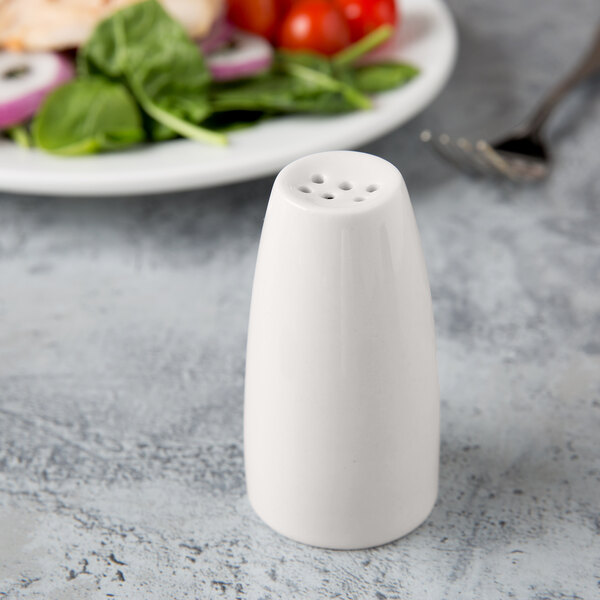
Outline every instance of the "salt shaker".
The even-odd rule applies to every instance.
[[[439,451],[439,396],[430,290],[417,227],[406,186],[399,171],[387,161],[369,154],[342,151],[313,154],[291,163],[280,172],[272,189],[260,242],[253,289],[248,336],[244,412],[245,463],[248,497],[256,513],[275,530],[299,542],[334,549],[356,549],[380,545],[401,537],[420,525],[432,510],[437,494]]]

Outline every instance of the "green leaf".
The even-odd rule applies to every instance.
[[[208,88],[211,78],[197,45],[191,41],[182,26],[169,15],[156,0],[146,0],[126,7],[99,23],[89,40],[81,49],[78,55],[78,72],[83,75],[100,74],[112,79],[124,82],[146,113],[157,122],[150,127],[154,139],[165,139],[177,133],[185,137],[207,142],[221,144],[227,142],[224,136],[197,126],[211,111],[208,101]]]
[[[300,51],[278,50],[275,56],[275,67],[279,69],[285,69],[286,65],[300,65],[329,75],[333,74],[332,65],[329,59],[320,54],[308,51]]]
[[[367,109],[371,108],[371,101],[356,88],[343,81],[325,73],[307,67],[299,64],[290,64],[285,67],[287,72],[294,77],[316,86],[320,86],[323,90],[336,93],[342,94],[354,109]]]
[[[261,111],[271,115],[295,113],[313,113],[332,114],[352,111],[355,107],[342,94],[324,88],[317,82],[300,79],[284,74],[275,74],[242,82],[223,84],[215,87],[212,92],[211,103],[215,112],[236,111]]]
[[[49,152],[65,155],[80,155],[121,148],[134,144],[143,140],[145,136],[142,126],[140,113],[134,100],[124,86],[99,77],[90,77],[72,81],[58,88],[48,95],[33,121],[32,134],[36,145]]]
[[[25,125],[17,125],[7,129],[5,132],[17,145],[23,148],[30,148],[33,144],[30,133],[28,129]]]
[[[313,53],[301,52],[281,52],[277,54],[276,69],[314,88],[319,89],[323,92],[327,92],[343,96],[351,107],[358,109],[367,109],[371,107],[371,101],[350,83],[345,76],[345,69],[341,69],[339,74],[335,72],[332,63],[326,58]]]
[[[354,84],[360,91],[368,94],[386,91],[400,86],[406,83],[415,77],[419,73],[418,69],[408,64],[393,62],[390,61],[381,63],[359,67],[354,70],[353,78]]]
[[[369,52],[379,46],[390,38],[394,32],[394,28],[388,24],[384,24],[379,27],[351,45],[334,55],[331,60],[334,65],[339,67],[352,64]]]

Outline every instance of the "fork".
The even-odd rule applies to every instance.
[[[521,125],[497,141],[491,142],[480,140],[474,143],[463,137],[455,140],[445,133],[437,136],[428,130],[423,131],[420,136],[422,141],[430,144],[440,156],[470,176],[503,177],[518,183],[532,183],[544,179],[550,172],[552,165],[551,155],[542,135],[543,128],[554,109],[578,84],[600,71],[600,24],[590,48],[571,72],[543,98],[530,117]]]

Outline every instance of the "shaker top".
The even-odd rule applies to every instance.
[[[280,200],[290,202],[302,209],[344,214],[363,213],[396,199],[399,193],[408,196],[402,176],[396,167],[382,158],[365,153],[350,151],[333,151],[314,154],[296,160],[283,169],[277,177],[274,187]]]

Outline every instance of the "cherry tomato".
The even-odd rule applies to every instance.
[[[395,0],[334,0],[336,4],[343,13],[350,27],[351,40],[356,41],[380,26],[385,24],[396,25],[399,21],[399,13],[398,13]]]
[[[228,17],[231,22],[240,28],[251,32],[269,39],[273,39],[276,33],[279,16],[279,8],[277,0],[228,0]]]
[[[328,55],[333,54],[346,47],[350,42],[350,33],[348,25],[341,12],[331,0],[297,0],[290,8],[281,25],[279,33],[279,46],[291,50],[309,50]]]
[[[295,2],[295,0],[277,0],[278,13],[280,18],[280,21],[283,20],[292,6]]]

